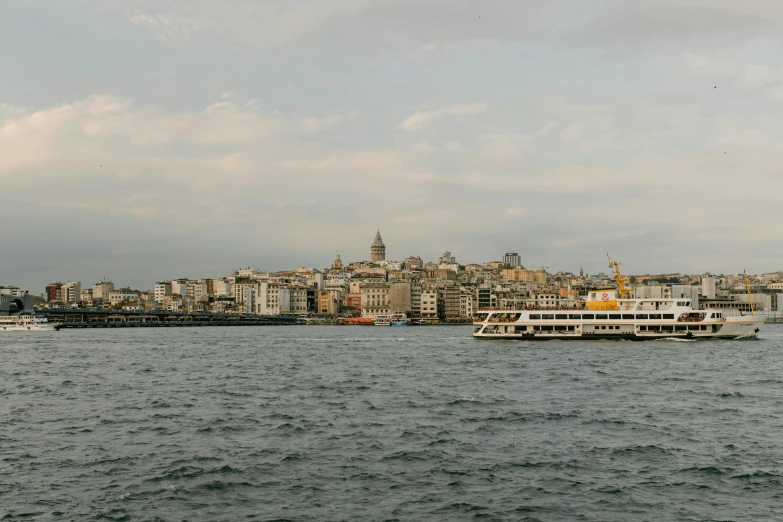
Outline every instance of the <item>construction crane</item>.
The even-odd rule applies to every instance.
[[[753,302],[750,291],[749,282],[745,271],[743,271],[744,282],[745,282],[747,292],[752,316],[755,316],[755,312],[753,304]]]
[[[614,269],[615,273],[615,277],[618,285],[619,294],[621,299],[625,299],[630,290],[625,287],[626,283],[630,285],[630,282],[622,277],[620,271],[619,267],[620,263],[612,260],[612,259],[607,252],[607,258],[609,263],[609,267]]]

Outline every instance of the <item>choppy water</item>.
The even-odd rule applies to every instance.
[[[525,520],[781,520],[783,504],[783,326],[766,325],[758,341],[536,342],[474,341],[469,327],[380,328],[376,327],[288,327],[104,330],[4,334],[0,339],[0,520]]]

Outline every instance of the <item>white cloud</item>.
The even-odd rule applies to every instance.
[[[414,131],[436,120],[445,116],[459,116],[474,115],[482,113],[486,110],[486,104],[482,102],[477,103],[454,105],[449,107],[420,111],[414,113],[405,118],[398,127],[405,131]]]
[[[583,132],[587,126],[586,122],[577,122],[570,124],[565,128],[561,134],[561,138],[565,141],[573,141],[577,140],[581,138]]]

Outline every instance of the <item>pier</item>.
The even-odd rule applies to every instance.
[[[250,314],[222,314],[202,312],[183,313],[164,311],[126,311],[82,309],[50,309],[40,311],[37,315],[44,316],[59,329],[68,328],[119,328],[142,327],[190,327],[213,326],[252,326],[295,325],[297,320],[296,315],[278,315],[270,316]]]

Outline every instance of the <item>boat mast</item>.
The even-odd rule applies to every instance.
[[[625,286],[626,281],[622,278],[619,267],[619,263],[612,260],[608,253],[606,253],[609,264],[609,267],[615,269],[615,276],[618,286],[621,299],[625,299],[629,291]]]
[[[753,303],[751,297],[749,286],[749,282],[745,271],[743,271],[743,275],[749,300],[749,304],[750,304],[752,316],[755,316],[754,308]]]

